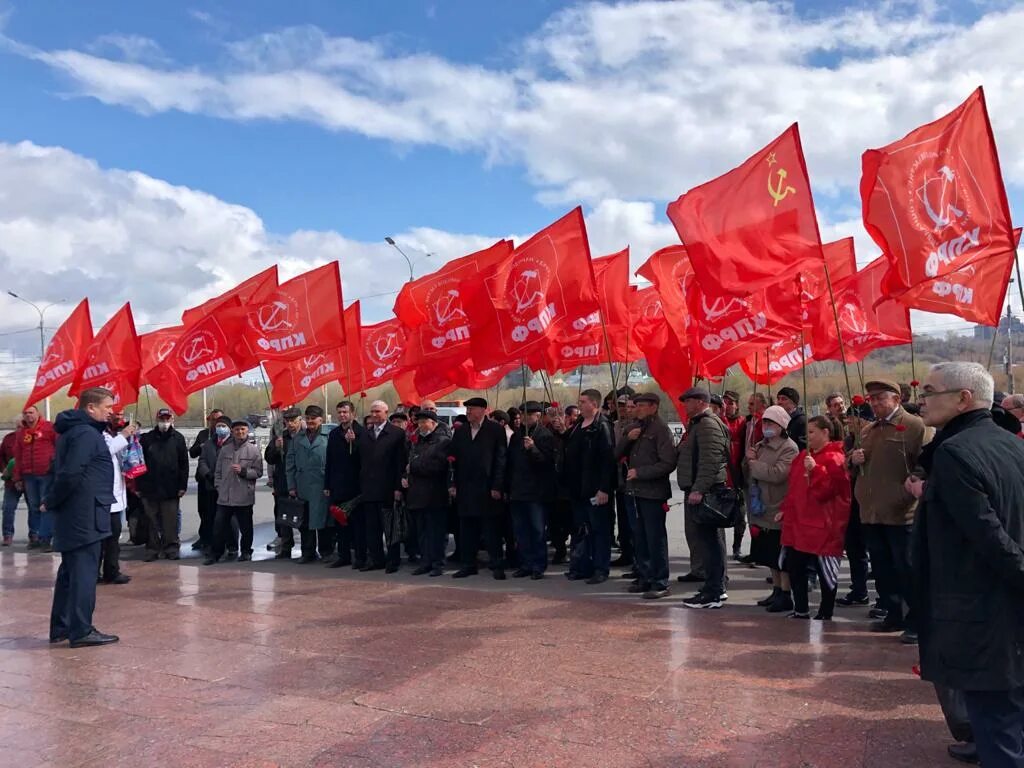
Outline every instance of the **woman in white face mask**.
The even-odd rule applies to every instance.
[[[776,518],[787,492],[790,467],[799,452],[796,443],[788,437],[786,429],[790,422],[789,414],[779,406],[770,406],[763,414],[763,440],[748,449],[745,459],[746,467],[745,476],[750,479],[747,497],[748,515],[752,535],[751,554],[754,563],[771,568],[773,588],[772,594],[757,603],[771,612],[792,612],[793,606],[788,575],[778,568],[781,549],[781,524]]]

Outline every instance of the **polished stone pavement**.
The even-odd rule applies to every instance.
[[[194,559],[143,564],[128,550],[131,585],[99,587],[96,625],[123,638],[115,646],[76,650],[47,643],[48,610],[57,556],[27,553],[22,547],[0,551],[0,766],[97,766],[478,766],[651,766],[709,768],[882,768],[946,766],[948,737],[931,689],[912,675],[915,650],[869,632],[864,609],[850,609],[829,626],[768,615],[752,605],[764,592],[763,569],[733,568],[729,607],[720,611],[691,612],[679,606],[681,593],[654,603],[622,594],[622,580],[589,587],[553,575],[542,581],[412,577],[407,566],[396,576],[271,561],[203,567]]]

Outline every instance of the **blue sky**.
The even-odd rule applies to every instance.
[[[0,265],[14,289],[42,302],[91,295],[97,325],[125,299],[135,297],[140,326],[171,324],[181,309],[276,261],[287,276],[332,258],[340,259],[347,297],[370,296],[363,317],[384,319],[405,267],[381,240],[392,234],[412,253],[447,261],[504,236],[527,236],[577,204],[583,204],[596,255],[631,245],[633,266],[676,238],[664,215],[665,201],[734,166],[799,119],[825,239],[855,235],[862,264],[877,253],[859,224],[859,157],[864,149],[886,143],[957,105],[980,83],[985,85],[1013,208],[1022,219],[1024,163],[1023,9],[1009,2],[901,0],[879,3],[682,0],[674,3],[438,2],[198,2],[190,4],[0,0],[0,79],[4,108],[0,128]],[[27,328],[34,321],[28,309],[11,304],[0,321],[0,334]],[[32,348],[30,335],[0,336],[16,356]],[[938,332],[957,326],[954,318],[932,316],[917,323]]]

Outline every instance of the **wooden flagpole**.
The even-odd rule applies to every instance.
[[[806,348],[803,323],[801,322],[800,342],[801,346],[800,352],[801,356],[802,395],[805,412],[809,409],[809,405],[807,393],[806,353],[805,352]]]
[[[845,351],[845,346],[840,325],[833,287],[827,263],[823,263],[823,267],[829,294],[832,311],[841,353],[841,357],[848,398],[852,404],[853,397]]]

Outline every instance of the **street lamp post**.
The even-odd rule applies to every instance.
[[[398,245],[392,237],[389,236],[384,238],[385,242],[397,250],[407,263],[409,271],[409,281],[412,282],[414,280],[413,261]],[[426,252],[423,258],[432,258],[435,254]]]
[[[33,307],[39,315],[40,353],[40,364],[44,360],[46,344],[45,339],[44,317],[47,310],[53,307],[64,303],[66,300],[62,299],[56,302],[48,304],[41,308],[34,303],[18,295],[12,291],[7,291],[8,295]],[[47,421],[51,418],[50,397],[45,398],[45,412]]]

